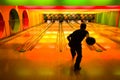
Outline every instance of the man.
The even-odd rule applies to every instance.
[[[81,43],[84,38],[89,36],[89,34],[87,30],[85,30],[86,28],[86,24],[85,23],[81,23],[80,28],[81,29],[76,30],[71,34],[67,37],[67,38],[69,42],[70,49],[72,56],[73,61],[77,52],[77,54],[76,61],[74,65],[74,70],[80,70],[81,69],[80,64],[82,57],[82,47]]]

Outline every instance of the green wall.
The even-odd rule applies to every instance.
[[[69,6],[69,5],[73,6],[74,5],[75,6],[82,5],[86,6],[91,5],[95,5],[93,6],[98,5],[104,5],[102,6],[109,5],[120,5],[120,1],[118,0],[0,0],[0,5],[37,5],[48,6],[55,5],[53,6],[58,5],[62,5],[66,6],[64,5]]]
[[[118,26],[120,29],[120,15],[119,18],[119,22]]]
[[[116,26],[116,18],[118,14],[118,12],[116,11],[110,11],[112,12],[108,12],[98,13],[96,16],[96,23],[98,23],[112,26]],[[120,21],[119,20],[119,22],[120,22]]]

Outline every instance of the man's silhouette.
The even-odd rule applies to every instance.
[[[89,36],[89,35],[88,31],[84,30],[86,29],[86,24],[85,23],[81,23],[80,28],[81,29],[76,30],[71,34],[70,34],[67,38],[69,42],[68,46],[69,45],[70,46],[70,50],[72,55],[72,59],[74,59],[77,52],[77,54],[76,61],[74,65],[74,70],[80,70],[81,69],[80,64],[82,57],[82,44],[81,43],[84,38]]]

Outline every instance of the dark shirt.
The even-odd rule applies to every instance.
[[[80,45],[82,41],[88,33],[88,31],[80,29],[73,32],[73,33],[68,36],[68,37],[70,41],[69,43],[72,45]]]

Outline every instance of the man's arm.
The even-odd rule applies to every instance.
[[[86,38],[89,37],[89,32],[87,32],[86,37]]]
[[[71,39],[71,35],[72,35],[71,33],[68,37],[67,35],[67,40],[70,41]]]

